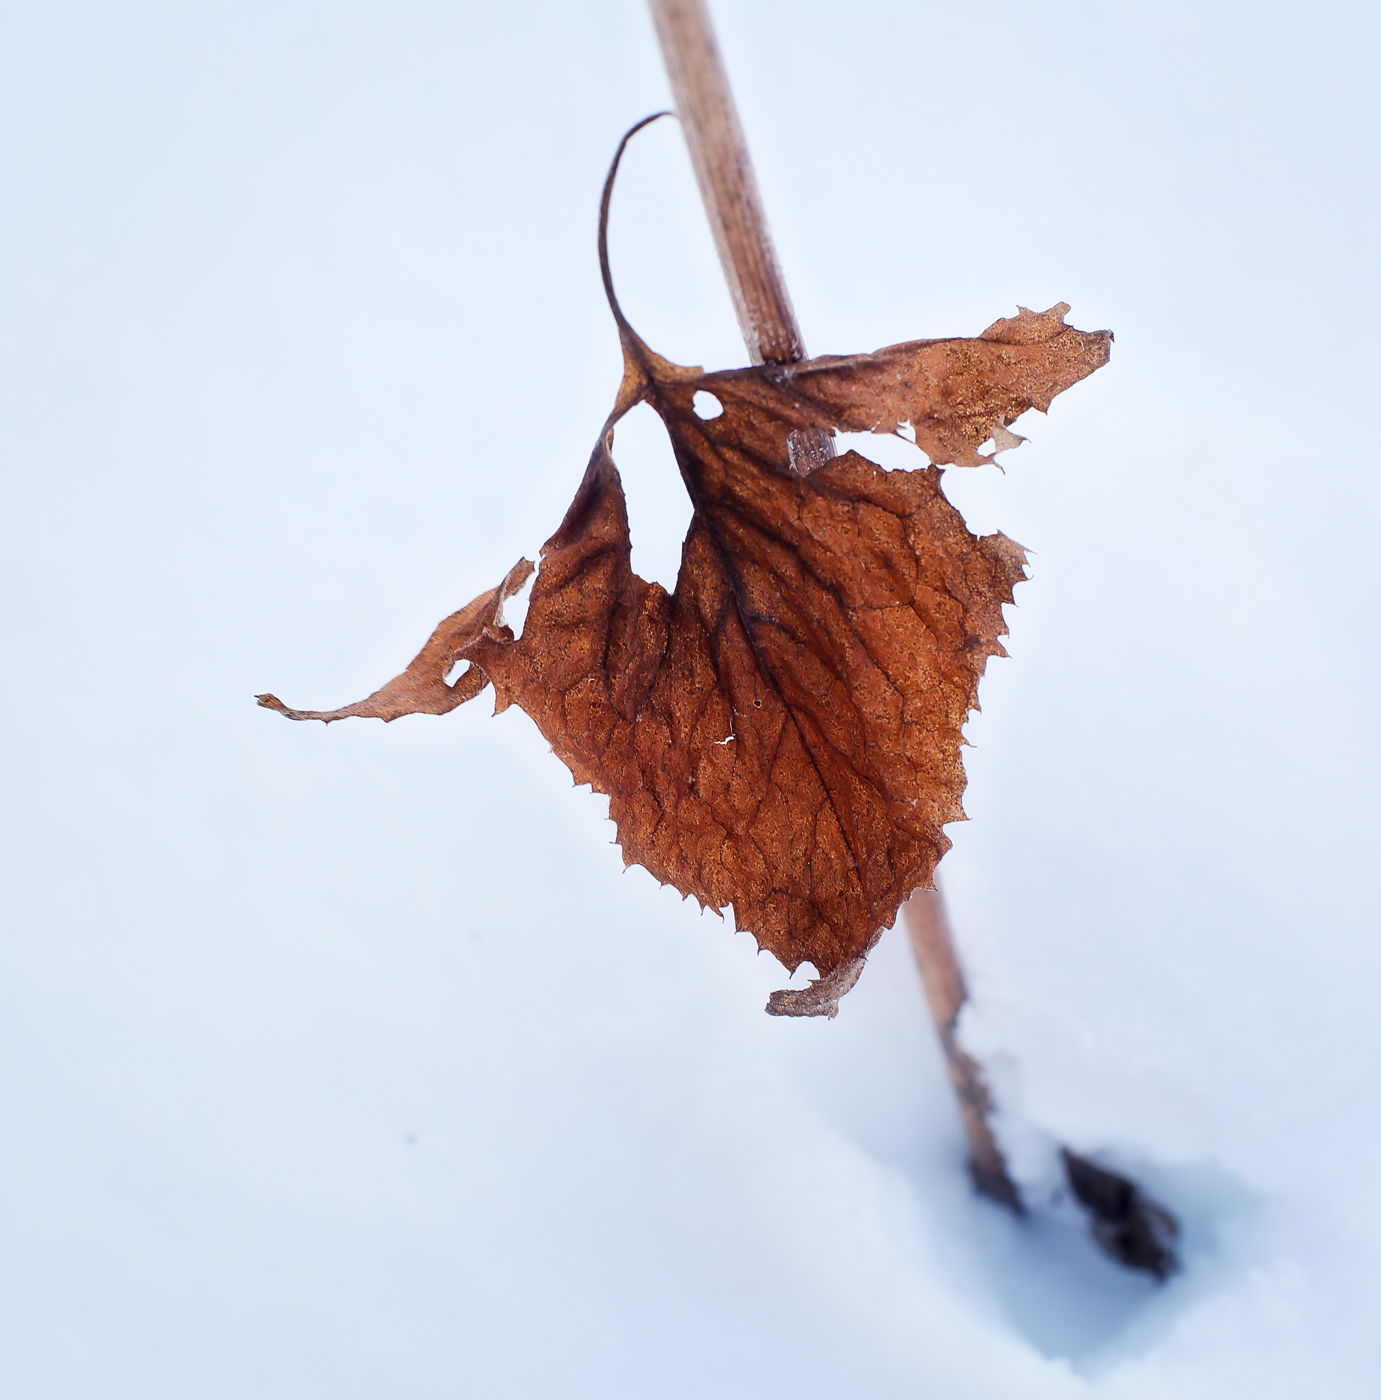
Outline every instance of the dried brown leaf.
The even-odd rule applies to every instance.
[[[444,714],[478,695],[487,683],[486,675],[471,663],[452,685],[444,679],[464,656],[465,650],[483,636],[501,642],[514,640],[512,631],[502,622],[503,603],[521,589],[534,570],[531,561],[522,558],[497,588],[491,589],[443,621],[405,671],[362,701],[328,712],[293,710],[271,693],[256,696],[258,703],[294,720],[319,720],[326,723],[350,717],[378,718],[388,722],[408,714]]]
[[[909,342],[876,352],[708,374],[664,361],[631,330],[614,297],[604,244],[611,174],[601,216],[601,262],[625,353],[624,383],[563,524],[544,547],[522,638],[501,627],[498,611],[532,566],[444,622],[406,673],[361,704],[326,713],[291,711],[270,696],[260,701],[296,719],[445,712],[493,681],[499,708],[521,705],[578,780],[607,795],[625,860],[735,920],[792,970],[809,961],[819,976],[809,987],[775,993],[767,1008],[776,1014],[832,1016],[876,939],[914,888],[928,885],[948,842],[943,825],[962,818],[962,734],[987,657],[1002,654],[1003,608],[1024,573],[1024,550],[1002,534],[975,537],[942,493],[940,465],[976,465],[1020,440],[1007,426],[1106,362],[1111,334],[1067,328],[1064,305],[999,321],[977,338]],[[616,421],[644,400],[663,418],[694,510],[674,594],[633,574],[626,502],[611,452]],[[829,457],[832,431],[899,433],[908,424],[932,466],[889,472],[854,452]],[[703,420],[693,402],[700,391],[714,395],[723,412]],[[460,657],[473,663],[453,688],[443,678]]]

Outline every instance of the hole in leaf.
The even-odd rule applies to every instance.
[[[522,637],[536,575],[535,573],[526,580],[518,591],[505,600],[503,611],[503,621],[513,632],[515,639]],[[470,663],[462,658],[455,662],[442,678],[446,684],[453,685],[469,669]]]
[[[838,432],[835,436],[836,451],[839,456],[851,450],[888,470],[902,470],[913,471],[927,466],[930,459],[907,438],[884,434]]]
[[[723,405],[715,395],[705,390],[700,390],[695,393],[693,400],[693,408],[698,417],[707,421],[719,418],[723,412]]]
[[[680,567],[682,547],[691,522],[692,508],[664,426],[651,406],[642,403],[617,424],[613,453],[624,487],[629,518],[632,569],[642,578],[660,583],[669,592],[673,592]]]
[[[521,589],[506,601],[504,607],[504,621],[512,630],[516,638],[520,638],[523,633],[533,586],[536,576],[535,574],[524,583]]]

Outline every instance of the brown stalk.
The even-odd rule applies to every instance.
[[[989,1121],[993,1106],[981,1065],[957,1043],[956,1026],[968,994],[939,887],[933,890],[917,890],[903,907],[908,931],[958,1102],[970,1152],[969,1169],[975,1189],[1020,1215],[1025,1213],[1020,1192],[1012,1180]],[[1131,1180],[1061,1146],[1060,1155],[1069,1189],[1088,1217],[1094,1242],[1108,1255],[1126,1267],[1146,1272],[1163,1281],[1179,1268],[1175,1245],[1179,1230],[1175,1217]]]
[[[1021,1197],[1008,1172],[1005,1159],[988,1120],[994,1106],[980,1064],[959,1045],[956,1033],[958,1019],[968,995],[940,890],[916,890],[902,909],[932,1016],[944,1052],[969,1147],[969,1170],[976,1190],[1022,1214]]]
[[[650,0],[651,10],[694,169],[751,363],[788,364],[805,358],[804,344],[770,237],[748,150],[704,0]]]

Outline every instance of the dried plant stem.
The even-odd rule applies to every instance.
[[[1011,1178],[989,1121],[993,1106],[981,1065],[956,1042],[957,1021],[968,996],[941,894],[936,890],[917,890],[903,907],[907,928],[957,1098],[970,1153],[969,1170],[976,1190],[1021,1215],[1025,1213],[1020,1192]],[[1176,1245],[1179,1229],[1177,1219],[1134,1181],[1061,1146],[1060,1157],[1071,1193],[1087,1214],[1094,1243],[1118,1263],[1164,1281],[1179,1269]]]
[[[690,155],[746,345],[753,363],[788,364],[805,358],[805,347],[770,237],[749,153],[704,0],[650,0],[650,5]]]
[[[970,1152],[969,1169],[977,1191],[1021,1213],[1022,1203],[988,1119],[993,1106],[981,1065],[958,1044],[956,1033],[958,1018],[968,996],[941,893],[937,890],[916,890],[904,907],[905,922],[957,1099]]]

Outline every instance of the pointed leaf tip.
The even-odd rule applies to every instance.
[[[291,709],[271,693],[256,697],[259,704],[294,720],[319,720],[325,723],[352,717],[375,718],[388,722],[409,714],[445,714],[477,696],[489,682],[485,672],[472,664],[451,684],[444,679],[460,660],[468,660],[467,651],[481,639],[501,645],[512,641],[512,633],[503,622],[503,603],[520,589],[535,570],[532,563],[524,557],[509,572],[499,586],[483,594],[443,621],[405,671],[362,701],[328,712]]]

